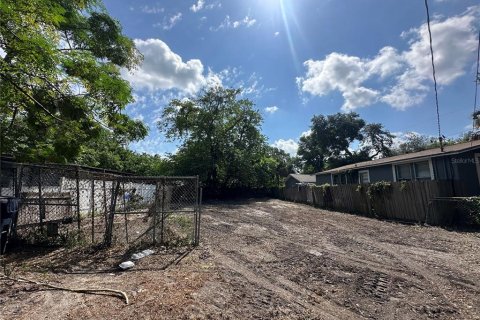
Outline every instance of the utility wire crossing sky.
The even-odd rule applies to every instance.
[[[423,1],[369,0],[364,1],[294,0],[242,0],[150,1],[106,0],[105,4],[109,12],[120,21],[126,34],[132,38],[144,56],[143,64],[133,73],[124,72],[124,76],[134,87],[136,102],[126,109],[134,118],[143,120],[150,128],[150,135],[143,141],[131,144],[132,149],[141,152],[164,154],[175,152],[177,144],[167,142],[156,128],[162,109],[171,99],[194,96],[202,87],[213,85],[244,88],[244,96],[253,100],[264,117],[263,131],[273,145],[295,155],[299,137],[308,132],[312,115],[354,111],[368,122],[379,122],[396,135],[398,143],[407,131],[438,136],[436,109],[426,12]],[[471,129],[471,114],[474,97],[480,11],[478,1],[458,0],[429,0],[430,22],[443,136],[455,137]]]

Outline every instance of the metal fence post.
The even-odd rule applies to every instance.
[[[122,199],[124,215],[125,233],[125,238],[127,245],[128,243],[128,224],[127,209],[127,205],[129,206],[131,204],[127,204],[126,194],[125,183],[123,180],[122,185]],[[130,202],[131,201],[131,197],[127,200]],[[129,196],[132,197],[132,195]]]
[[[80,167],[76,166],[76,201],[77,219],[77,227],[79,232],[81,228],[81,224],[80,205],[80,177],[79,168]]]
[[[39,207],[39,211],[40,225],[43,226],[43,221],[45,217],[45,210],[42,193],[42,172],[41,167],[38,167],[38,193]]]
[[[193,244],[196,245],[197,245],[197,237],[198,239],[197,231],[198,233],[197,226],[198,222],[199,202],[199,177],[197,174],[195,182],[195,200],[194,219],[193,239]]]
[[[158,180],[155,185],[155,198],[153,218],[153,244],[156,244],[157,242],[156,236],[157,222],[157,216],[159,212],[159,193],[160,191],[159,184]]]
[[[103,189],[104,207],[104,220],[105,226],[107,223],[107,216],[108,212],[107,203],[106,184],[105,177],[103,177]]]
[[[196,244],[198,247],[200,240],[200,232],[201,220],[201,216],[203,193],[203,188],[200,188],[199,203],[198,209],[197,228],[197,235]]]
[[[113,181],[112,184],[112,195],[110,209],[107,226],[106,229],[105,238],[105,242],[106,246],[111,246],[112,242],[113,230],[114,217],[116,204],[116,199],[119,191],[120,183],[118,180],[116,185],[115,187]]]
[[[95,241],[95,234],[94,236],[95,228],[95,224],[94,219],[95,221],[95,181],[96,180],[92,179],[91,186],[91,228],[92,228],[91,232],[92,240],[92,245]]]
[[[17,192],[16,197],[20,198],[22,189],[22,183],[24,171],[24,167],[25,166],[21,165],[20,166],[19,174],[17,178],[18,179]]]
[[[164,208],[165,210],[165,194],[166,184],[166,180],[164,177],[162,180],[162,185],[161,189],[162,191],[161,210],[161,223],[160,238],[160,242],[163,246],[164,242],[164,238],[165,216]]]

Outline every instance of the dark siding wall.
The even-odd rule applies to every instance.
[[[456,181],[460,181],[466,188],[461,195],[463,196],[480,195],[480,187],[474,155],[476,153],[480,153],[480,149],[476,151],[471,151],[455,155],[433,158],[432,162],[434,166],[435,179],[440,180],[448,180],[452,179]]]
[[[474,155],[476,153],[480,153],[480,150],[472,151],[453,156],[449,159],[454,169],[455,174],[454,178],[463,182],[467,186],[469,195],[480,195],[480,186],[478,178],[476,165]]]
[[[387,181],[393,181],[393,177],[392,172],[391,165],[380,166],[367,168],[361,170],[369,170],[370,178],[370,182]],[[347,173],[337,174],[336,173],[338,184],[340,184],[340,180],[344,182],[346,177],[348,184],[357,184],[359,179],[358,172],[359,170],[353,170]],[[318,185],[327,184],[325,183],[331,184],[331,178],[330,174],[320,174],[316,176],[316,184]]]
[[[392,181],[393,183],[393,178],[392,167],[390,163],[389,165],[386,165],[373,167],[367,168],[369,169],[370,181],[372,183],[380,181]]]
[[[450,157],[446,156],[447,157],[433,158],[432,160],[432,164],[434,168],[434,173],[436,181],[437,180],[444,180],[451,179],[453,175],[452,165]]]
[[[479,149],[462,153],[462,154],[431,158],[434,171],[435,180],[453,180],[462,182],[466,188],[463,192],[462,196],[480,195],[480,185],[478,177],[477,168],[474,157],[475,153],[480,153],[480,147]],[[392,168],[392,164],[387,164],[389,165],[378,166],[368,168],[370,177],[370,182],[387,181],[393,181],[394,179]],[[316,184],[321,185],[326,183],[331,184],[331,179],[330,174],[316,175]],[[358,183],[358,170],[354,170],[348,173],[348,182],[354,184]]]
[[[316,185],[330,184],[331,182],[331,178],[330,174],[317,174],[316,177]]]
[[[290,188],[295,186],[296,182],[297,183],[299,182],[295,179],[291,177],[288,177],[285,182],[285,184],[286,188]]]

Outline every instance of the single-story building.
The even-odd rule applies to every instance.
[[[466,188],[464,196],[476,195],[480,195],[480,140],[447,146],[443,147],[443,151],[438,148],[430,149],[417,152],[384,158],[352,164],[321,172],[316,173],[316,185],[329,184],[354,184],[371,183],[381,181],[389,181],[394,182],[401,181],[424,180],[446,180],[459,181],[463,182]]]
[[[310,175],[304,174],[290,174],[286,177],[285,182],[285,187],[288,188],[294,187],[300,185],[305,185],[312,184],[312,185],[316,183],[316,177],[314,174]]]

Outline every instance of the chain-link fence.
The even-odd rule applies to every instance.
[[[17,180],[16,178],[17,174],[17,170],[15,166],[11,163],[2,163],[0,166],[0,197],[14,197],[17,190]],[[1,159],[0,162],[1,163]]]
[[[114,210],[109,214],[106,237],[107,244],[112,243],[135,243],[139,242],[173,244],[198,244],[199,238],[199,215],[200,197],[197,177],[124,177],[116,181],[112,206]]]
[[[2,162],[2,168],[0,196],[17,197],[20,205],[15,219],[14,238],[31,243],[62,244],[124,244],[128,245],[140,242],[167,244],[198,244],[199,236],[201,193],[199,186],[198,177],[138,177],[92,168],[64,165],[43,165],[15,164]]]
[[[433,217],[437,219],[440,217],[442,225],[453,225],[463,227],[473,227],[478,229],[480,226],[480,197],[474,196],[476,197],[436,197],[431,202],[432,211],[437,212],[437,215]],[[431,219],[427,219],[427,223],[438,224],[437,221],[430,222]]]

